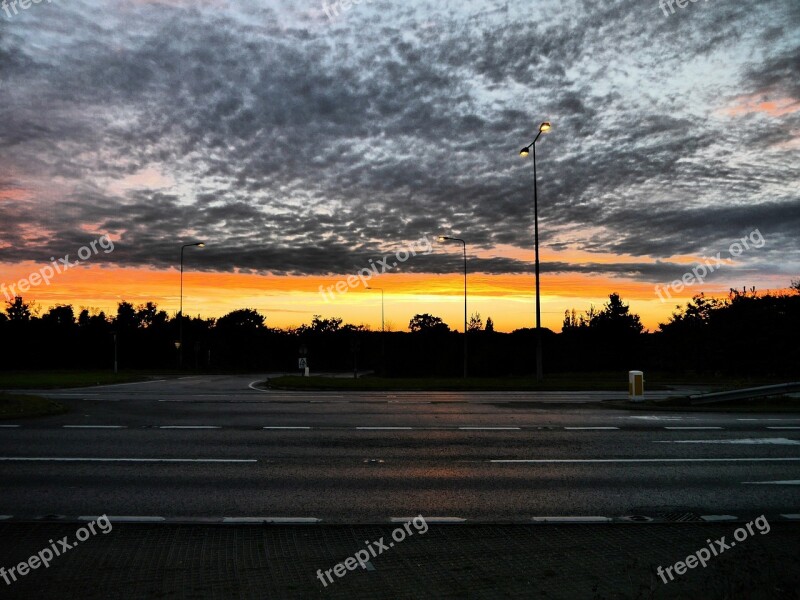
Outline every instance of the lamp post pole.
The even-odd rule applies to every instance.
[[[183,363],[183,312],[182,308],[183,296],[183,276],[184,254],[184,249],[188,247],[197,247],[202,248],[206,245],[202,242],[195,242],[197,243],[186,244],[181,246],[180,257],[180,303],[179,316],[179,331],[178,354],[178,366],[181,370]]]
[[[384,305],[384,289],[367,286],[366,289],[369,290],[381,291],[381,376],[385,376],[385,348]]]
[[[468,373],[468,354],[467,331],[467,269],[466,246],[465,240],[446,236],[439,236],[439,242],[448,241],[453,241],[461,243],[463,248],[464,278],[464,337],[463,360],[463,377],[467,379]]]
[[[531,144],[520,151],[520,155],[524,157],[532,152],[533,158],[534,182],[534,231],[535,253],[535,286],[536,322],[536,377],[537,381],[541,381],[543,377],[542,360],[541,324],[540,279],[539,240],[538,217],[538,201],[536,160],[535,145],[541,134],[550,130],[551,126],[549,122],[544,122],[540,126],[537,136]]]

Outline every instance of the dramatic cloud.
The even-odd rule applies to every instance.
[[[550,250],[597,254],[598,261],[550,261],[546,271],[610,274],[645,281],[663,281],[686,270],[674,257],[712,256],[758,227],[768,241],[762,251],[741,257],[742,266],[764,275],[789,274],[800,264],[800,160],[800,5],[794,0],[695,3],[668,16],[652,1],[433,2],[363,2],[329,19],[321,2],[110,2],[70,1],[38,4],[9,17],[0,12],[0,261],[44,260],[79,247],[99,233],[110,232],[118,248],[107,259],[121,266],[173,267],[179,243],[203,238],[209,245],[199,269],[288,274],[345,273],[421,237],[447,232],[464,236],[478,255],[471,269],[493,274],[531,271],[525,260],[488,256],[497,245],[530,249],[532,221],[532,165],[517,155],[544,119],[554,127],[537,145],[542,245]],[[436,254],[409,263],[408,270],[439,273],[459,268],[448,255]]]

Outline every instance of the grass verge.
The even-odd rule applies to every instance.
[[[284,376],[267,380],[267,386],[273,389],[326,391],[331,390],[374,391],[580,391],[586,390],[607,391],[619,391],[622,395],[627,395],[627,374],[557,374],[549,376],[541,383],[532,378],[385,378],[368,376],[357,379],[345,377],[314,377]],[[647,389],[669,389],[662,383],[655,383]]]
[[[0,420],[32,417],[66,413],[68,409],[63,405],[55,401],[37,396],[16,394],[0,393]]]
[[[115,374],[109,371],[20,371],[18,372],[0,372],[0,389],[11,389],[15,390],[28,389],[48,389],[78,387],[109,384],[126,383],[146,380],[154,376],[149,373],[124,372]]]

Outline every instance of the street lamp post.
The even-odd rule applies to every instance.
[[[467,332],[467,269],[466,244],[463,239],[445,236],[439,236],[438,241],[441,242],[450,241],[461,242],[463,249],[464,275],[464,338],[463,361],[463,377],[467,379],[468,373],[468,355]]]
[[[541,134],[550,130],[551,126],[549,122],[543,122],[540,127],[536,137],[532,143],[520,151],[521,157],[527,157],[529,153],[533,153],[534,183],[534,230],[535,252],[536,310],[536,375],[537,381],[542,381],[542,354],[541,331],[540,288],[539,234],[538,233],[538,203],[536,162],[535,145]]]
[[[381,291],[381,375],[385,377],[385,348],[384,307],[384,289],[367,286],[366,289],[373,291]]]
[[[183,313],[182,309],[183,293],[183,275],[184,253],[184,249],[188,247],[197,247],[202,248],[206,245],[202,242],[194,242],[196,243],[186,244],[181,246],[180,257],[180,298],[179,321],[179,331],[178,352],[178,363],[179,369],[182,368],[183,346]]]

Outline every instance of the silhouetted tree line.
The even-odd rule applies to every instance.
[[[561,334],[542,330],[545,373],[642,369],[668,372],[800,376],[800,281],[792,283],[792,293],[758,294],[753,290],[734,290],[723,300],[697,295],[654,332],[645,332],[640,319],[615,293],[602,308],[590,307],[586,312],[566,311]],[[407,332],[382,332],[320,316],[295,329],[283,330],[267,327],[265,316],[252,309],[237,309],[218,319],[183,318],[183,362],[185,369],[296,372],[300,355],[307,357],[311,371],[380,370],[384,360],[388,376],[459,376],[462,366],[463,333],[452,331],[441,318],[423,313],[412,317]],[[171,317],[151,302],[136,306],[121,301],[114,316],[82,310],[76,316],[72,305],[54,306],[39,317],[37,310],[17,297],[0,314],[0,367],[4,369],[111,369],[116,345],[120,369],[175,369],[178,363],[179,316]],[[530,375],[534,368],[536,329],[527,328],[508,333],[495,332],[491,317],[485,321],[476,312],[468,322],[470,374],[477,376]]]

